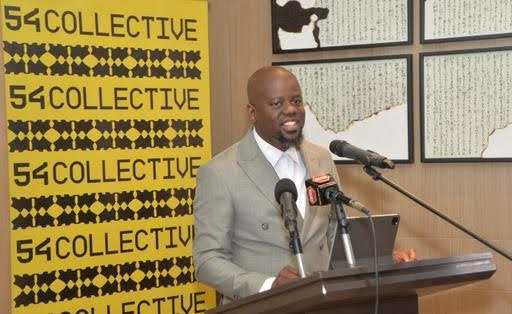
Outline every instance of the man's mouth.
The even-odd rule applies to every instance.
[[[288,120],[290,121],[286,121],[281,124],[282,129],[287,132],[293,132],[297,131],[300,127],[299,122],[295,120]]]

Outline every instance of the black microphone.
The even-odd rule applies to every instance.
[[[339,189],[337,184],[331,175],[328,174],[324,175],[316,176],[306,180],[306,189],[308,200],[310,205],[316,206],[320,206],[330,204],[333,199],[339,200],[344,204],[358,210],[364,212],[362,213],[368,214],[369,212],[367,208],[356,200],[353,199],[347,196]]]
[[[386,157],[382,156],[375,152],[368,150],[364,150],[354,146],[345,141],[335,140],[330,143],[329,148],[332,153],[340,157],[344,157],[346,158],[353,159],[366,166],[375,166],[381,168],[385,168],[394,169],[394,163]]]
[[[297,227],[297,209],[296,205],[297,195],[297,190],[295,185],[293,181],[287,178],[282,179],[276,184],[274,192],[276,200],[281,206],[281,214],[283,218],[286,228],[291,232],[296,231]]]
[[[281,212],[285,226],[289,232],[290,236],[290,241],[289,245],[296,257],[299,273],[301,278],[305,278],[305,273],[302,258],[302,254],[303,252],[297,227],[297,209],[296,202],[298,193],[295,185],[293,181],[287,178],[283,178],[277,182],[274,192],[276,200],[281,205]]]

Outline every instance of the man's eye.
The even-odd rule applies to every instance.
[[[301,105],[303,103],[302,99],[296,99],[292,102],[296,105]]]
[[[281,102],[274,102],[270,104],[272,105],[270,106],[275,107],[279,107],[281,104]]]

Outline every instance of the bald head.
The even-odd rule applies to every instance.
[[[302,98],[301,88],[296,78],[291,72],[284,68],[275,66],[259,68],[249,79],[247,86],[247,92],[249,103],[247,106],[248,113],[256,131],[266,142],[281,150],[285,150],[290,146],[298,146],[302,138],[302,129],[304,125],[305,115]]]
[[[279,66],[266,66],[259,69],[251,75],[248,81],[247,86],[247,94],[248,100],[250,104],[255,105],[259,102],[259,98],[263,95],[267,93],[272,87],[274,80],[280,77],[292,77],[296,81],[295,76],[291,72],[284,68]]]

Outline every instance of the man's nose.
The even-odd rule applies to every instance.
[[[295,114],[296,114],[298,109],[296,104],[295,104],[291,101],[286,101],[284,104],[283,109],[283,113],[288,115]]]

